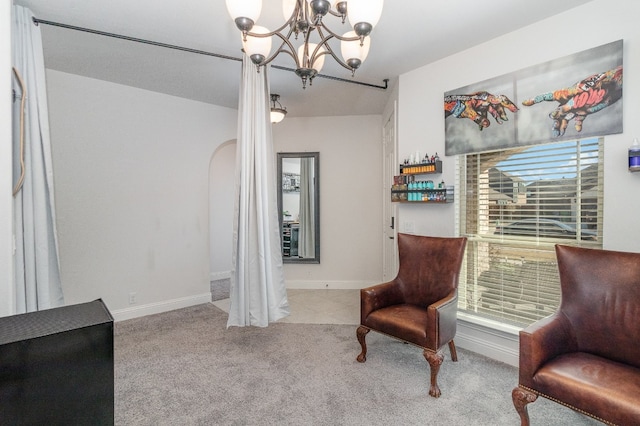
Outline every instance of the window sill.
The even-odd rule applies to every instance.
[[[509,335],[516,336],[516,338],[519,334],[519,331],[524,328],[513,325],[503,323],[496,320],[493,320],[459,311],[458,312],[458,319],[467,323],[469,323],[477,326]]]

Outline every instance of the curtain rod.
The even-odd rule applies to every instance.
[[[35,25],[43,24],[78,31],[114,38],[171,49],[229,60],[242,62],[241,58],[180,46],[117,34],[81,27],[61,23],[52,21],[44,20],[33,17],[33,21]],[[386,90],[388,86],[389,79],[383,79],[384,85],[379,85],[322,74],[318,74],[315,76],[333,80],[370,87]],[[272,68],[288,71],[295,72],[295,69],[277,65],[271,65]]]

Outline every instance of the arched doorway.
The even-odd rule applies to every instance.
[[[214,152],[210,161],[209,176],[209,210],[210,274],[212,301],[229,298],[229,294],[232,254],[232,241],[235,185],[235,172],[236,140],[230,140],[220,145]]]

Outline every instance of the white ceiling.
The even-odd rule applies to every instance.
[[[592,0],[434,0],[430,1],[386,0],[380,24],[372,32],[372,46],[368,57],[352,80],[383,86],[383,79],[390,79],[390,88],[396,83],[399,75],[548,17],[586,3]],[[109,81],[232,108],[237,108],[241,62],[181,51],[42,24],[46,68]],[[224,0],[54,0],[14,0],[14,3],[30,8],[37,19],[44,20],[240,58],[240,35],[227,13]],[[389,91],[319,77],[304,91],[300,79],[292,72],[272,68],[270,74],[271,92],[281,94],[280,102],[289,110],[289,116],[320,116],[380,114],[388,98]],[[263,0],[263,13],[257,24],[273,28],[284,22],[279,0]],[[351,74],[328,57],[321,73],[350,80]],[[280,55],[273,64],[293,68],[292,59],[286,55]],[[324,18],[337,33],[345,32],[337,18]]]

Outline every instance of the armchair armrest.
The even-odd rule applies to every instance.
[[[578,350],[577,342],[570,323],[564,314],[557,312],[551,316],[541,320],[520,331],[519,335],[520,339],[519,344],[520,348],[519,369],[519,384],[532,388],[533,386],[532,380],[534,375],[542,365],[543,365],[549,360],[563,353],[574,352]]]
[[[370,313],[376,310],[386,306],[403,303],[402,294],[396,280],[391,281],[366,288],[360,290],[361,312],[361,323],[363,323]]]
[[[428,316],[427,326],[437,331],[434,333],[427,332],[427,345],[435,350],[437,350],[444,345],[451,341],[455,336],[457,328],[457,289],[453,289],[448,295],[427,307],[427,318]]]

